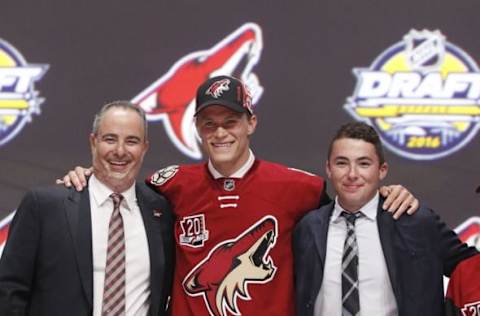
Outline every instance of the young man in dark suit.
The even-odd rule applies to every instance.
[[[412,216],[402,216],[396,222],[390,214],[382,211],[383,198],[378,195],[379,182],[386,177],[388,171],[379,137],[373,128],[363,123],[351,123],[343,126],[331,142],[326,167],[327,174],[337,194],[335,201],[309,213],[297,225],[294,232],[294,246],[297,314],[304,316],[312,315],[345,316],[371,315],[436,316],[443,315],[443,275],[449,275],[458,262],[476,253],[475,249],[469,248],[459,240],[455,233],[446,226],[433,211],[423,206]]]
[[[93,166],[93,175],[89,178],[87,189],[80,192],[60,186],[36,189],[27,193],[18,209],[10,227],[9,237],[0,261],[0,315],[128,315],[164,315],[171,288],[173,264],[173,218],[169,205],[165,199],[142,184],[136,184],[135,180],[148,147],[146,121],[144,112],[126,101],[117,101],[104,106],[95,119],[90,137]]]

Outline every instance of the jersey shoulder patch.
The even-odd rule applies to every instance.
[[[152,175],[150,179],[150,183],[157,186],[160,186],[164,184],[176,175],[179,169],[179,165],[172,165],[165,168],[159,170]]]

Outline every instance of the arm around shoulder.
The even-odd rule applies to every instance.
[[[456,233],[446,225],[434,211],[429,210],[434,218],[439,245],[440,256],[443,261],[444,271],[444,275],[449,277],[455,268],[461,261],[474,255],[479,253],[474,247],[470,247],[465,243],[461,241]]]

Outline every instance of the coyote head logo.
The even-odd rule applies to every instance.
[[[224,91],[228,91],[229,89],[230,80],[226,79],[222,79],[213,83],[208,89],[206,92],[206,94],[208,94],[215,98],[219,98],[222,94]]]
[[[252,105],[255,105],[263,93],[263,89],[257,76],[253,71],[260,58],[263,46],[261,27],[254,23],[246,23],[233,32],[209,49],[190,53],[179,60],[171,67],[169,71],[132,99],[133,102],[146,111],[148,121],[162,121],[169,137],[176,147],[184,154],[193,159],[201,159],[202,155],[194,125],[195,97],[198,86],[208,79],[217,75],[232,75],[242,80],[249,88],[252,95]],[[216,91],[221,93],[221,89]]]
[[[461,240],[466,243],[470,246],[473,246],[480,250],[480,217],[476,216],[469,218],[453,230],[455,230]]]
[[[16,211],[12,212],[6,217],[2,220],[0,222],[0,258],[2,253],[8,236],[9,228],[11,222],[15,213],[15,212]]]
[[[222,242],[213,248],[207,257],[196,266],[184,279],[183,286],[186,292],[192,296],[203,296],[207,309],[212,316],[227,316],[227,310],[236,315],[242,314],[237,305],[237,299],[251,300],[248,290],[248,283],[266,283],[273,279],[276,269],[271,258],[268,254],[271,248],[275,245],[277,236],[277,220],[272,216],[266,216],[250,227],[236,238]]]

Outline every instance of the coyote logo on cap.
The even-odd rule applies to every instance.
[[[197,265],[184,279],[183,286],[187,294],[191,296],[203,296],[207,308],[211,316],[227,316],[227,310],[236,315],[240,315],[241,311],[237,305],[237,299],[250,300],[251,298],[248,292],[248,283],[267,283],[273,279],[276,269],[268,252],[275,246],[277,235],[277,220],[272,216],[266,216],[247,229],[235,239],[227,240],[214,247],[206,258]]]
[[[230,79],[223,79],[213,83],[207,90],[205,94],[210,95],[215,98],[219,98],[223,93],[224,92],[229,90]]]

